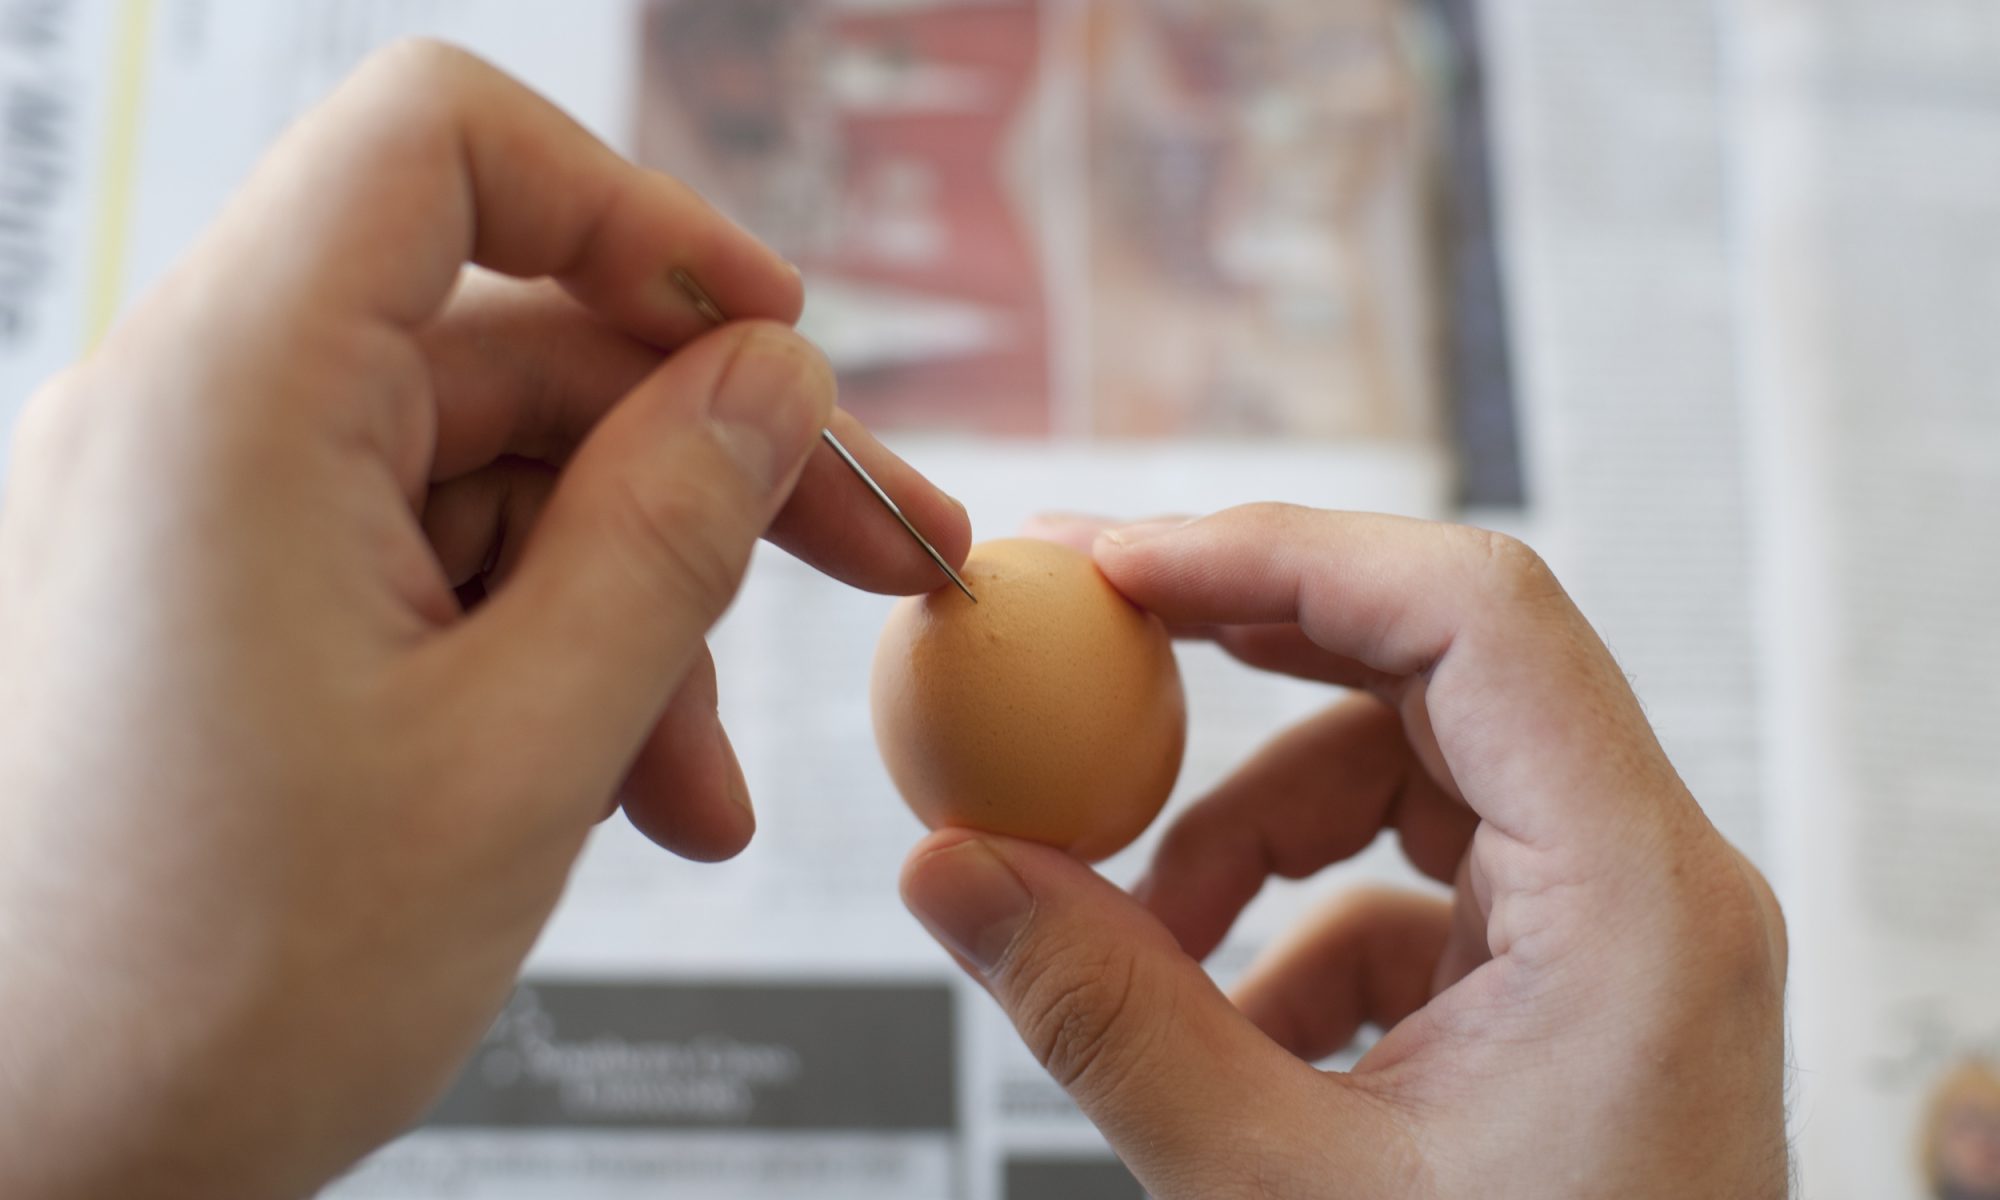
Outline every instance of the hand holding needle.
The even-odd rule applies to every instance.
[[[979,602],[963,580],[908,518],[897,504],[839,440],[830,428],[822,430],[822,437],[840,458],[881,502],[953,584],[975,604]],[[698,313],[712,324],[721,325],[728,319],[716,303],[685,269],[677,268],[672,273],[673,282],[682,290]]]

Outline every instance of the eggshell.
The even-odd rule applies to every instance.
[[[1162,808],[1179,772],[1186,737],[1185,697],[1169,636],[1159,619],[1135,607],[1111,586],[1088,556],[1054,543],[1010,538],[973,547],[962,574],[979,601],[977,605],[950,586],[897,604],[882,635],[874,663],[871,694],[876,740],[890,775],[909,806],[930,827],[964,827],[1044,842],[1096,862],[1135,840]]]

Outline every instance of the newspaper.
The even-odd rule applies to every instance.
[[[2000,12],[1985,4],[1866,5],[1847,0],[1814,13],[1786,3],[1747,4],[1743,15],[1745,307],[1753,350],[1749,371],[1770,478],[1765,538],[1776,550],[1761,581],[1787,619],[1771,624],[1772,752],[1779,774],[1793,943],[1799,1143],[1811,1195],[1837,1200],[1910,1195],[2000,1196],[2000,807],[2000,629],[1993,617],[2000,553],[1991,525],[2000,505],[2000,349],[1990,331],[2000,296]]]
[[[1984,1196],[1949,1172],[1981,1144],[1980,1078],[2000,1057],[1995,721],[2000,660],[1989,612],[2000,559],[1979,518],[2000,510],[2000,349],[1986,332],[2000,295],[2000,21],[1981,0],[1791,2],[1359,0],[298,0],[0,0],[0,415],[79,352],[176,257],[283,125],[382,41],[418,32],[463,42],[545,91],[615,146],[687,179],[806,268],[809,331],[841,368],[844,402],[969,505],[979,537],[1005,536],[1036,509],[1193,513],[1260,498],[1474,520],[1524,535],[1544,550],[1625,665],[1674,759],[1719,826],[1782,885],[1794,929],[1795,1130],[1807,1193],[1827,1197]],[[678,862],[614,821],[596,836],[509,1009],[432,1119],[335,1186],[334,1197],[842,1197],[1082,1200],[1139,1195],[1131,1178],[895,899],[896,868],[922,829],[895,799],[867,730],[866,670],[886,608],[766,549],[714,639],[725,715],[761,813],[756,844],[721,867]],[[1192,745],[1173,808],[1199,795],[1274,731],[1330,700],[1324,688],[1252,674],[1202,646],[1183,647]],[[1314,900],[1362,878],[1414,883],[1392,844],[1310,882],[1268,888],[1212,965],[1226,978]],[[1145,861],[1146,841],[1103,866],[1122,883]]]
[[[1720,7],[1655,1],[1530,0],[1484,8],[1493,52],[1507,275],[1516,300],[1516,336],[1526,403],[1531,535],[1625,667],[1679,769],[1725,835],[1760,861],[1770,837],[1762,798],[1758,624],[1753,602],[1749,450],[1738,382],[1740,353],[1729,232]]]

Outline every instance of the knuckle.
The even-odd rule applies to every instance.
[[[52,377],[21,406],[14,429],[12,453],[14,462],[24,466],[35,464],[54,466],[73,456],[75,441],[85,423],[78,413],[90,392],[82,383],[82,367],[71,366]]]
[[[1782,909],[1768,881],[1733,848],[1731,854],[1738,869],[1741,898],[1737,900],[1737,953],[1745,973],[1753,984],[1768,990],[1781,989],[1788,969],[1788,933]]]
[[[457,159],[462,115],[479,107],[471,97],[474,57],[467,51],[434,39],[407,36],[374,51],[324,107],[306,118],[302,137],[318,154],[357,158],[367,169],[390,178],[428,178],[428,173]]]
[[[1753,870],[1754,884],[1767,935],[1771,957],[1782,981],[1789,971],[1789,928],[1787,919],[1774,890],[1765,878]]]
[[[1023,983],[1024,1011],[1029,1014],[1021,1029],[1030,1049],[1059,1085],[1072,1093],[1106,1096],[1118,1093],[1148,1053],[1145,1021],[1141,1017],[1140,966],[1132,954],[1119,948],[1090,954],[1074,951],[1055,956]]]
[[[1534,598],[1561,591],[1553,571],[1539,553],[1518,538],[1491,530],[1469,528],[1464,531],[1471,542],[1470,547],[1477,571],[1489,587],[1510,598]]]
[[[1712,978],[1734,999],[1775,999],[1782,995],[1787,969],[1787,937],[1782,912],[1768,882],[1738,851],[1725,845],[1722,860],[1700,875],[1698,885],[1683,897],[1683,909],[1691,914],[1695,943],[1692,953],[1708,965]]]
[[[477,69],[483,65],[477,57],[463,48],[432,37],[406,36],[392,41],[371,54],[363,67],[363,72],[387,86],[406,87],[413,82],[436,83]]]
[[[451,138],[481,78],[493,69],[466,49],[431,38],[406,36],[374,52],[355,75],[363,123],[375,139],[434,153],[438,140]]]
[[[67,406],[65,400],[72,386],[69,371],[50,379],[23,403],[17,416],[14,433],[15,444],[25,450],[40,445],[53,436],[59,413]]]

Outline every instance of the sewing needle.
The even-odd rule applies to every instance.
[[[913,524],[897,504],[841,442],[829,427],[822,430],[822,438],[895,518],[946,576],[968,599],[977,604],[978,600],[961,577]],[[697,313],[712,324],[720,325],[726,322],[726,315],[686,269],[676,268],[672,273],[672,279],[688,298]]]

